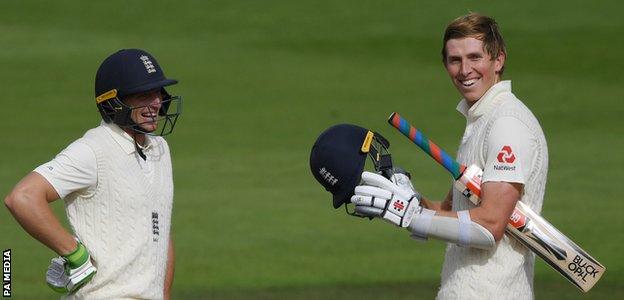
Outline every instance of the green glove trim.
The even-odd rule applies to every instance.
[[[70,269],[75,269],[87,262],[89,259],[89,253],[88,253],[86,248],[82,243],[78,242],[76,250],[75,250],[71,253],[63,256],[67,261]]]
[[[66,287],[62,287],[54,286],[49,283],[46,284],[53,290],[58,293],[64,294],[68,293],[68,291]]]

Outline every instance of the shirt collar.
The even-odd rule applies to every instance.
[[[131,154],[136,152],[135,143],[133,137],[117,125],[113,123],[107,123],[102,120],[101,124],[107,131],[117,143],[127,154]],[[151,136],[145,135],[146,146],[138,146],[144,151],[148,150],[152,145]]]
[[[458,104],[456,109],[466,117],[468,121],[473,121],[477,119],[481,116],[492,110],[500,99],[499,95],[503,93],[511,93],[511,80],[498,82],[494,85],[471,107],[469,107],[465,99],[460,100]]]

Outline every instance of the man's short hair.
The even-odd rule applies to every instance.
[[[442,48],[442,58],[444,63],[446,63],[446,44],[448,40],[453,39],[467,38],[471,37],[482,41],[484,45],[484,50],[491,56],[492,60],[497,58],[501,52],[506,55],[505,43],[499,29],[498,25],[494,19],[477,13],[471,13],[457,18],[447,25],[444,36]],[[499,73],[501,76],[504,70],[504,65]]]

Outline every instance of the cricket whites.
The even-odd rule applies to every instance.
[[[531,250],[583,292],[589,291],[602,276],[606,268],[543,218],[531,210],[527,205],[518,201],[507,225],[506,232]],[[467,167],[457,162],[399,115],[396,111],[390,115],[388,122],[448,170],[456,180],[454,186],[475,205],[480,203],[481,182],[482,170],[475,165]]]

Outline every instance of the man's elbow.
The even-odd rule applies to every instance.
[[[18,197],[16,191],[14,190],[5,197],[4,202],[5,205],[9,211],[13,212],[18,201]]]
[[[504,223],[505,224],[498,223],[489,224],[491,225],[487,227],[487,228],[493,236],[496,242],[500,241],[503,237],[505,233],[506,225],[508,224]]]
[[[31,198],[29,194],[30,190],[25,187],[19,187],[19,186],[15,188],[5,197],[4,202],[5,205],[11,213],[15,212],[17,210],[21,207],[27,206],[30,198]]]

